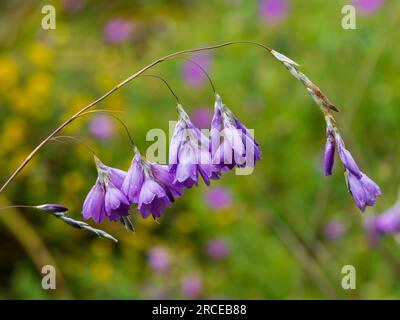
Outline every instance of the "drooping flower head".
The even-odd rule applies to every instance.
[[[221,98],[217,93],[215,103],[214,116],[211,123],[211,139],[210,148],[213,159],[213,163],[219,166],[222,170],[231,169],[236,166],[241,167],[249,166],[250,167],[254,167],[256,161],[261,160],[261,152],[258,144],[248,130],[223,103]]]
[[[220,172],[218,168],[212,164],[212,159],[209,150],[209,140],[198,128],[194,126],[189,117],[180,104],[178,104],[179,121],[177,123],[171,140],[169,152],[169,171],[175,175],[174,184],[189,188],[194,185],[198,186],[198,175],[200,174],[206,184],[209,185],[211,179],[218,179],[220,175]]]
[[[377,196],[381,195],[381,191],[378,185],[361,171],[351,154],[346,148],[344,142],[337,129],[336,129],[331,121],[327,121],[327,140],[325,150],[324,167],[325,175],[331,175],[333,170],[335,148],[337,151],[340,159],[345,169],[345,178],[348,189],[354,199],[356,204],[362,212],[365,211],[366,206],[374,206]]]
[[[173,184],[174,176],[173,174],[169,172],[167,165],[163,165],[152,163],[143,158],[137,148],[135,148],[135,154],[130,168],[122,184],[122,190],[131,203],[138,204],[138,210],[140,211],[143,218],[147,218],[151,214],[154,219],[160,218],[166,206],[170,207],[175,198],[182,195],[182,188]]]
[[[118,169],[109,167],[105,165],[95,156],[95,162],[98,173],[98,177],[95,184],[87,196],[83,205],[82,213],[84,218],[87,219],[92,218],[97,224],[107,218],[112,221],[120,220],[129,215],[130,204],[128,200],[121,190],[122,184],[127,172]]]

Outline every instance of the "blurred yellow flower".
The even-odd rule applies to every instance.
[[[18,81],[20,72],[19,67],[17,63],[13,58],[5,56],[1,56],[3,57],[0,57],[0,72],[1,86],[3,89],[15,85]]]
[[[182,233],[188,233],[192,231],[194,227],[194,223],[192,214],[189,212],[184,212],[175,217],[175,219],[174,223],[178,231]]]
[[[53,80],[49,73],[47,73],[42,71],[38,71],[33,73],[28,77],[26,87],[27,93],[31,98],[35,99],[35,97],[41,97],[47,95],[50,91],[52,86],[52,82]]]
[[[236,221],[238,216],[236,210],[230,210],[223,210],[220,212],[215,213],[216,221],[220,226],[226,226],[231,224]]]
[[[91,102],[95,100],[90,94],[82,93],[78,93],[80,94],[75,95],[72,100],[68,109],[72,112],[75,112],[87,105],[91,103]]]
[[[104,103],[104,108],[118,111],[126,111],[128,107],[126,106],[126,102],[123,95],[122,91],[119,91],[112,95],[107,98]],[[122,118],[124,114],[122,112],[121,114],[117,114],[118,116],[122,116]]]
[[[12,110],[25,114],[36,119],[46,119],[51,111],[53,106],[45,104],[43,100],[50,92],[52,88],[52,77],[47,73],[39,71],[31,74],[27,77],[26,87],[23,88],[19,87],[15,87],[11,89],[5,94],[9,105]]]
[[[48,66],[52,64],[53,62],[54,57],[54,53],[52,49],[39,42],[34,42],[36,43],[31,44],[27,50],[27,57],[29,61],[39,66]]]
[[[31,104],[32,104],[30,99],[23,88],[22,88],[17,87],[13,88],[7,92],[7,99],[9,103],[10,108],[15,111],[17,112],[24,113],[30,108]]]
[[[142,219],[140,216],[140,214],[137,214],[137,223],[140,228],[144,227],[145,228],[150,229],[154,228],[158,225],[150,215],[150,217],[146,219]]]
[[[109,256],[112,252],[112,248],[111,243],[104,241],[94,241],[91,246],[91,251],[92,249],[93,254],[100,258],[105,258]]]
[[[26,123],[23,119],[19,118],[11,118],[5,122],[3,130],[1,136],[1,143],[2,149],[13,149],[17,146],[21,144],[26,135],[27,127]]]
[[[96,262],[92,264],[91,269],[92,274],[95,279],[100,282],[106,282],[110,280],[113,272],[113,268],[112,268],[111,264],[105,261],[100,261],[102,262]]]
[[[85,185],[83,177],[81,172],[76,171],[72,171],[67,173],[62,177],[61,184],[64,191],[65,192],[72,193],[79,192],[83,187]]]
[[[124,240],[124,242],[128,243],[133,247],[137,248],[144,249],[148,248],[152,243],[152,240],[151,235],[148,234],[145,229],[141,229],[137,226],[137,234],[134,235],[136,236],[132,236],[132,234],[128,232],[126,232],[122,235]]]

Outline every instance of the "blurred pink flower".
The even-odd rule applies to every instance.
[[[214,239],[207,242],[206,249],[207,255],[211,258],[215,260],[219,260],[225,257],[229,254],[230,248],[227,242],[222,239]]]
[[[290,4],[288,0],[261,0],[259,7],[259,16],[262,21],[266,23],[277,23],[285,19],[288,15],[290,8]]]
[[[194,87],[198,87],[204,84],[207,79],[201,69],[195,64],[188,61],[184,61],[182,67],[182,72],[185,83],[189,86]],[[198,64],[207,72],[209,72],[211,60],[211,56],[210,53],[197,53],[189,58],[194,61]]]
[[[214,187],[209,189],[206,194],[206,200],[209,206],[215,209],[221,209],[227,207],[231,204],[231,195],[229,191],[223,188]]]
[[[203,107],[201,108],[197,108],[192,111],[190,115],[190,117],[194,125],[200,129],[203,129],[210,128],[211,121],[213,116],[213,114],[210,109],[211,108]]]
[[[155,271],[161,273],[165,273],[169,270],[170,264],[170,257],[166,249],[165,248],[156,246],[156,247],[151,248],[148,252],[148,263],[151,268]]]
[[[374,13],[384,4],[384,0],[353,0],[353,3],[356,8],[360,10],[360,12],[366,15],[370,15]]]
[[[99,139],[105,140],[111,138],[114,134],[114,128],[113,123],[111,119],[105,115],[98,115],[92,119],[89,125],[89,128],[92,135]]]
[[[202,292],[203,286],[203,282],[201,278],[199,276],[195,275],[191,275],[183,279],[181,283],[181,289],[182,293],[185,297],[190,299],[197,298]]]
[[[123,18],[115,18],[106,23],[105,27],[104,28],[104,38],[106,42],[114,44],[120,43],[125,41],[128,40],[132,33],[132,25],[131,21],[128,20]]]
[[[345,233],[346,229],[344,225],[340,221],[332,220],[325,224],[323,231],[323,235],[326,240],[328,240],[332,241],[340,239]]]
[[[84,6],[85,2],[85,0],[62,0],[61,4],[65,11],[72,13],[75,12],[79,11]]]

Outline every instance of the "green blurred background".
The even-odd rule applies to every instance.
[[[251,176],[235,176],[232,171],[208,188],[203,184],[186,192],[165,214],[158,225],[151,219],[143,220],[134,212],[136,235],[125,231],[120,223],[104,222],[99,226],[120,240],[118,245],[72,228],[58,220],[30,210],[15,209],[0,212],[0,298],[37,299],[85,299],[210,298],[265,299],[336,298],[347,299],[398,298],[400,294],[400,250],[394,238],[388,237],[377,247],[370,247],[363,226],[363,216],[381,212],[395,201],[400,180],[399,160],[400,78],[400,44],[398,40],[400,5],[398,1],[358,0],[357,30],[343,30],[341,8],[352,1],[286,0],[165,1],[161,0],[131,1],[50,0],[46,1],[0,1],[0,177],[3,182],[37,144],[63,120],[148,63],[171,52],[234,40],[252,40],[261,42],[287,55],[302,65],[302,69],[340,109],[337,120],[346,143],[363,170],[381,186],[383,193],[374,208],[361,215],[346,189],[341,166],[336,162],[334,175],[328,178],[323,176],[322,157],[325,140],[325,124],[319,111],[302,86],[277,62],[259,48],[247,45],[232,46],[194,56],[209,72],[222,98],[243,123],[254,130],[264,156]],[[85,148],[72,144],[65,145],[49,143],[0,196],[0,205],[19,204],[61,203],[69,207],[71,216],[78,219],[84,198],[97,177],[90,153]],[[153,142],[146,142],[146,132],[152,128],[168,129],[168,120],[176,120],[175,101],[163,85],[155,79],[136,79],[100,104],[101,109],[120,110],[137,144],[144,150]],[[159,65],[150,72],[166,77],[196,123],[207,127],[214,102],[211,88],[197,69],[177,58]],[[133,152],[121,127],[107,117],[91,116],[74,122],[63,132],[82,139],[96,150],[105,164],[127,170]],[[57,272],[57,291],[41,289],[41,267],[46,264],[55,265]],[[357,290],[341,289],[341,268],[349,263],[357,269]],[[56,30],[43,30],[41,8],[47,4],[54,5],[57,13]]]

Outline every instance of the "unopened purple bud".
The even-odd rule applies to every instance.
[[[335,147],[335,139],[331,128],[329,126],[327,129],[327,139],[325,148],[324,159],[324,168],[325,176],[327,176],[332,175],[333,165],[334,165]]]
[[[52,212],[64,212],[68,211],[68,208],[64,206],[56,204],[42,204],[44,205],[39,205],[34,207],[40,210]]]
[[[358,166],[353,158],[351,154],[346,148],[343,140],[340,135],[337,132],[335,135],[335,140],[337,147],[338,153],[341,160],[346,169],[350,171],[353,175],[360,179],[362,175],[360,170]]]

